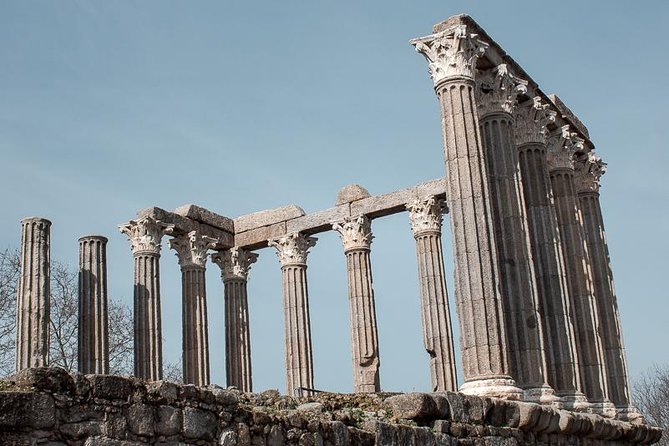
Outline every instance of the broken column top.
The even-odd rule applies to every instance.
[[[78,238],[79,242],[93,240],[101,241],[106,243],[107,241],[108,243],[108,238],[104,236],[100,235],[88,235]]]
[[[47,225],[51,225],[52,223],[51,221],[45,218],[41,217],[26,217],[21,220],[21,223],[35,222],[39,222],[43,223]]]

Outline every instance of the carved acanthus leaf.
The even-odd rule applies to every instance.
[[[234,280],[241,280],[246,281],[248,278],[248,274],[252,264],[256,262],[258,258],[258,254],[246,250],[238,247],[233,248],[213,254],[211,257],[212,262],[216,263],[221,269],[223,281]]]
[[[338,232],[343,243],[345,252],[356,249],[368,249],[370,248],[373,237],[371,230],[371,221],[366,215],[361,215],[356,217],[346,217],[343,221],[332,224],[333,229]]]
[[[576,135],[578,133],[572,132],[569,125],[564,125],[556,132],[549,136],[547,146],[547,166],[549,171],[560,169],[574,169],[574,158],[577,153],[581,153],[584,149],[584,145],[585,141]]]
[[[133,254],[146,253],[159,254],[161,247],[161,240],[166,231],[170,229],[171,225],[166,224],[151,217],[147,216],[135,220],[131,220],[127,223],[118,226],[120,232],[126,235],[131,243],[131,247]]]
[[[436,86],[445,79],[458,76],[474,78],[476,60],[484,54],[488,44],[480,40],[477,34],[468,33],[466,25],[458,25],[451,29],[424,37],[411,40],[411,44],[415,46],[416,51],[420,53],[427,59],[430,76]]]
[[[547,125],[555,122],[557,113],[549,108],[549,104],[544,104],[540,96],[535,96],[528,104],[524,104],[516,109],[515,118],[515,135],[516,145],[519,147],[525,144],[532,143],[546,144],[548,132]]]
[[[217,243],[216,239],[211,237],[202,235],[197,231],[192,231],[187,234],[181,234],[169,240],[170,248],[174,249],[178,258],[179,264],[182,268],[190,268],[194,267],[201,268],[205,268],[207,257],[207,251],[216,247]]]
[[[268,245],[276,248],[277,252],[277,255],[282,266],[293,265],[302,265],[306,264],[308,254],[311,247],[315,246],[317,238],[303,235],[299,233],[294,233],[275,240],[269,240]]]
[[[428,232],[441,232],[443,218],[443,214],[446,213],[447,208],[445,200],[432,197],[425,199],[418,199],[411,203],[406,205],[406,209],[408,210],[411,227],[414,235],[415,236]]]
[[[511,72],[506,64],[501,64],[493,70],[489,70],[482,73],[477,76],[477,103],[479,111],[479,116],[483,117],[488,114],[498,112],[504,112],[512,114],[518,102],[518,96],[526,93],[528,82],[518,77]]]
[[[574,176],[577,192],[598,192],[600,187],[600,179],[607,169],[607,165],[601,158],[591,151],[584,154],[577,158],[575,165],[575,176]]]

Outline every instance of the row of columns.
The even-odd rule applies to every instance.
[[[459,314],[465,383],[460,390],[468,393],[547,402],[608,415],[617,413],[628,416],[631,412],[624,351],[598,196],[599,179],[604,164],[591,152],[586,151],[583,140],[567,126],[548,132],[557,115],[538,97],[518,104],[518,99],[527,95],[527,82],[514,75],[506,64],[477,69],[477,61],[485,54],[488,45],[462,25],[457,26],[411,42],[426,57],[441,109],[449,203],[454,244],[456,299]]]
[[[194,231],[187,234],[174,234],[174,228],[147,216],[118,227],[129,239],[135,260],[134,287],[135,376],[150,380],[161,380],[162,375],[159,266],[161,239],[165,234],[172,235],[169,246],[176,251],[182,272],[183,356],[184,382],[204,385],[209,383],[209,370],[205,270],[208,251],[215,248],[217,242]],[[442,216],[446,209],[444,200],[430,197],[406,205],[416,241],[424,344],[429,355],[433,391],[457,390],[457,383],[451,323],[444,274],[441,235]],[[347,262],[354,390],[358,392],[380,392],[379,368],[380,361],[370,254],[372,236],[370,218],[361,215],[333,223],[332,227],[341,237]],[[286,385],[288,393],[313,389],[313,366],[307,278],[307,255],[318,239],[299,233],[294,233],[268,242],[268,246],[275,248],[282,270],[284,305]],[[247,293],[248,272],[258,255],[238,247],[214,253],[211,260],[221,268],[225,291],[226,369],[227,383],[247,392],[252,389],[251,355]]]

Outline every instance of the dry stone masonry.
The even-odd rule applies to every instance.
[[[293,204],[231,219],[193,204],[169,211],[154,207],[140,210],[136,218],[118,227],[129,239],[134,259],[134,308],[135,378],[108,377],[105,237],[91,236],[80,239],[80,315],[79,370],[87,375],[33,367],[48,366],[49,278],[49,221],[33,217],[22,222],[22,268],[17,307],[17,373],[0,391],[0,440],[14,444],[136,445],[141,444],[294,445],[449,445],[466,444],[487,445],[552,444],[597,445],[652,444],[662,432],[645,424],[631,402],[623,340],[600,202],[600,180],[606,165],[595,151],[586,128],[556,95],[545,95],[533,79],[467,15],[452,17],[434,26],[432,34],[411,40],[415,50],[426,58],[441,114],[446,177],[375,197],[359,184],[342,187],[332,208],[310,213]],[[415,242],[423,339],[434,394],[382,395],[381,362],[371,259],[374,220],[406,211]],[[316,234],[331,231],[338,233],[346,256],[354,396],[317,393],[318,377],[314,375],[307,275],[308,253],[316,248]],[[247,280],[260,249],[275,248],[282,273],[285,333],[285,369],[288,397],[273,393],[253,394]],[[182,274],[183,386],[162,381],[160,253],[163,236],[176,253]],[[208,259],[220,266],[224,288],[227,391],[210,383],[207,300],[205,273]],[[451,226],[463,384],[458,387],[454,343],[442,251],[442,221],[446,214]]]

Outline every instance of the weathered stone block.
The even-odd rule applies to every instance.
[[[102,427],[102,433],[104,436],[121,440],[127,438],[128,434],[128,423],[126,418],[123,414],[119,413],[109,413],[106,417],[104,424]]]
[[[67,437],[74,439],[88,438],[88,437],[101,435],[102,431],[102,423],[99,421],[83,421],[83,422],[64,424],[60,425],[59,429],[61,433]]]
[[[84,444],[84,446],[142,446],[146,443],[132,441],[118,440],[111,439],[102,437],[92,437],[88,438]]]
[[[183,432],[185,437],[188,438],[208,440],[212,440],[215,436],[217,427],[217,418],[213,413],[203,410],[190,407],[186,407],[183,411]]]
[[[153,407],[149,405],[141,403],[133,404],[128,410],[128,423],[133,433],[142,436],[150,436],[154,434],[155,430],[155,412]]]
[[[180,385],[167,381],[158,381],[154,382],[150,382],[146,384],[147,394],[152,401],[162,402],[170,404],[176,402],[179,396],[180,389]]]
[[[163,435],[168,436],[177,434],[181,429],[183,422],[183,417],[181,409],[168,406],[159,406],[156,410],[156,419],[155,430],[158,435]]]
[[[222,432],[219,441],[219,446],[236,446],[238,445],[237,438],[237,433],[233,430],[227,430]]]
[[[132,395],[133,387],[130,379],[123,377],[111,375],[87,375],[93,395],[96,398],[111,400],[126,400]]]
[[[385,401],[392,409],[394,415],[400,418],[409,419],[428,419],[439,415],[436,402],[429,394],[423,393],[409,393],[407,394],[396,395],[386,399]]]
[[[65,370],[61,368],[53,368],[39,367],[25,369],[18,372],[11,378],[18,387],[48,392],[59,393],[72,394],[77,390],[72,376]]]
[[[284,433],[282,427],[278,425],[274,425],[270,427],[270,431],[267,437],[267,446],[282,446],[285,444]]]
[[[0,427],[7,427],[12,428],[19,427],[40,429],[41,428],[48,428],[54,425],[56,420],[55,407],[54,399],[48,395],[31,392],[0,392]]]
[[[234,219],[234,228],[236,233],[239,233],[255,229],[260,227],[272,225],[306,215],[303,209],[296,205],[289,205],[283,207],[267,210],[257,212],[241,216]]]

